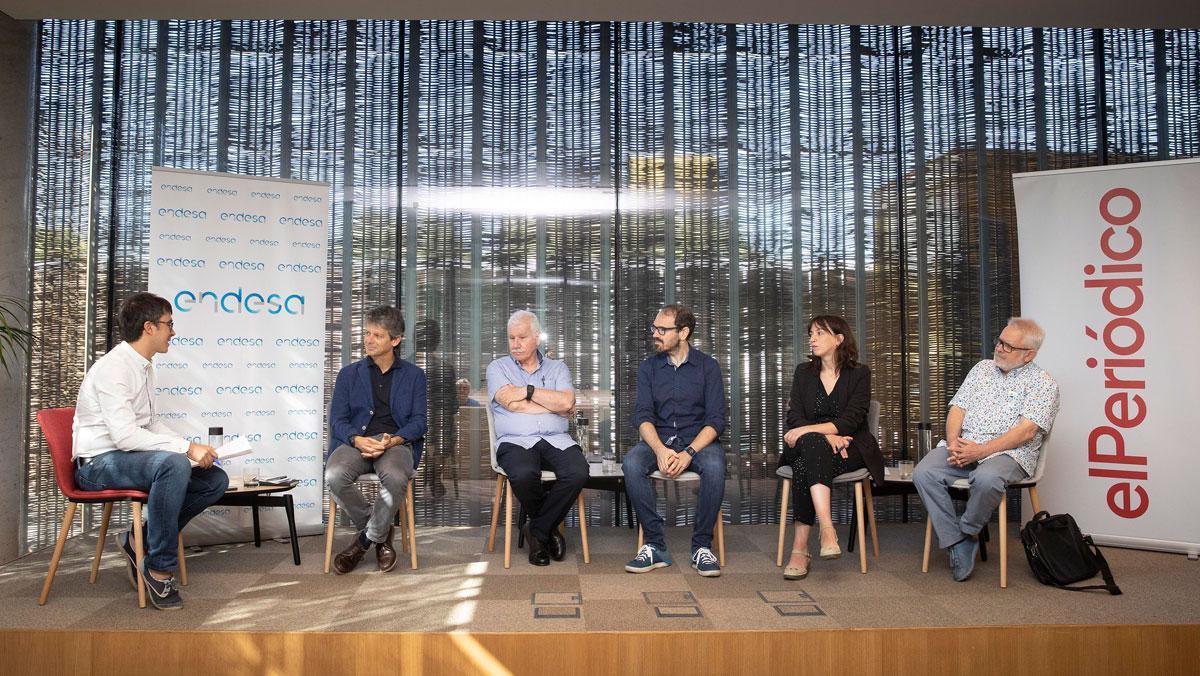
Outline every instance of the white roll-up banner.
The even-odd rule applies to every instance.
[[[1195,444],[1200,424],[1200,316],[1194,296],[1200,285],[1200,159],[1017,174],[1014,179],[1019,235],[1021,313],[1040,322],[1046,331],[1045,343],[1036,359],[1060,384],[1061,407],[1047,446],[1046,473],[1038,490],[1043,510],[1070,513],[1099,543],[1196,555],[1200,550],[1200,491],[1196,487],[1200,464]]]
[[[155,167],[152,176],[149,254],[149,290],[172,302],[175,333],[167,354],[156,356],[156,414],[181,435],[206,444],[210,427],[221,427],[226,440],[242,436],[254,447],[252,455],[222,463],[235,482],[251,467],[263,478],[285,475],[301,482],[292,490],[298,534],[321,532],[326,286],[330,190],[327,184]],[[250,508],[214,506],[191,522],[185,533],[187,542],[205,543],[247,540],[252,528]],[[284,509],[259,509],[263,538],[287,536]]]

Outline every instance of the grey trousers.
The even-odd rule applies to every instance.
[[[913,481],[923,501],[942,548],[950,547],[966,537],[974,537],[980,532],[1004,497],[1009,483],[1026,478],[1026,473],[1010,455],[999,455],[980,463],[973,470],[957,467],[948,463],[949,451],[945,445],[938,445],[923,458],[914,470]],[[969,496],[964,513],[959,517],[946,487],[962,477],[968,479],[970,486]]]
[[[331,495],[341,509],[348,513],[358,531],[366,530],[367,538],[374,542],[384,542],[396,513],[404,501],[409,482],[414,472],[412,448],[407,444],[390,448],[381,456],[372,461],[364,459],[356,448],[343,444],[333,451],[326,464],[325,479]],[[372,472],[378,475],[381,483],[378,497],[373,506],[369,504],[354,482],[359,475]]]

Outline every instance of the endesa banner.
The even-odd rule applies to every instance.
[[[301,481],[292,491],[298,534],[321,533],[326,285],[330,194],[329,185],[155,167],[153,171],[150,223],[149,290],[171,301],[176,334],[167,354],[156,357],[156,412],[168,425],[193,441],[207,443],[209,427],[222,427],[226,440],[242,436],[252,444],[253,454],[227,462],[226,470],[236,481],[252,468],[263,478],[285,475]],[[213,506],[187,528],[186,541],[200,543],[250,539],[253,520],[249,508]],[[263,538],[288,535],[284,509],[259,509]]]
[[[1196,450],[1200,395],[1200,315],[1193,296],[1200,287],[1200,160],[1182,160],[1014,175],[1018,223],[1022,314],[1043,324],[1047,338],[1036,360],[1060,383],[1061,408],[1050,438],[1045,477],[1039,489],[1043,510],[1071,513],[1099,543],[1198,555],[1200,548],[1200,494],[1194,483],[1200,472]]]

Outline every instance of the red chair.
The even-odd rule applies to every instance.
[[[142,507],[148,498],[147,493],[135,490],[84,491],[77,488],[74,476],[75,464],[72,458],[74,407],[40,410],[37,414],[39,424],[47,443],[54,466],[57,482],[68,503],[44,585],[38,601],[40,606],[46,603],[77,507],[81,503],[100,504],[104,505],[97,545],[89,579],[93,584],[97,577],[107,531],[114,503],[128,500],[132,503],[134,524],[141,524]],[[134,528],[134,547],[138,569],[141,569],[144,556],[144,546],[141,528]],[[180,576],[182,584],[187,585],[187,577],[182,538],[180,534],[179,543]],[[136,575],[139,608],[144,608],[146,603],[144,583],[140,574]]]

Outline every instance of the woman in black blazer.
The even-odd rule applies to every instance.
[[[816,316],[808,323],[810,362],[796,367],[791,390],[784,449],[779,466],[790,465],[793,470],[791,489],[793,493],[795,537],[785,575],[785,579],[801,579],[807,576],[811,559],[808,549],[808,540],[814,520],[820,524],[820,559],[833,559],[842,555],[831,516],[831,485],[834,478],[843,473],[867,467],[877,485],[883,481],[883,462],[877,441],[868,429],[868,414],[871,397],[869,368],[858,363],[856,342],[846,320],[837,316]]]

